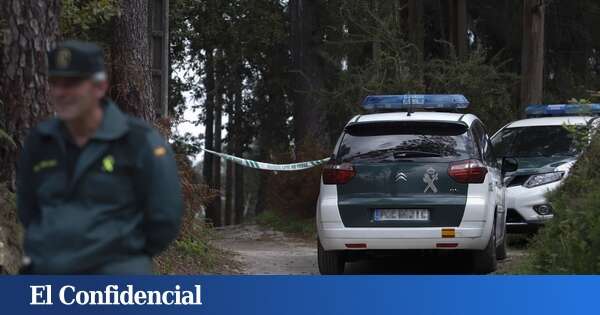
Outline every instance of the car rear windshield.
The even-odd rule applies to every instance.
[[[340,163],[351,162],[367,162],[371,163],[390,162],[401,160],[422,160],[443,161],[462,158],[468,159],[474,155],[474,150],[467,126],[455,123],[433,122],[378,122],[374,123],[361,123],[348,126],[345,131],[336,158]]]
[[[562,126],[533,126],[529,127],[509,128],[500,131],[492,140],[494,150],[498,156],[525,157],[558,156],[575,156],[580,152],[574,134]],[[577,128],[583,131],[587,130],[584,126]]]

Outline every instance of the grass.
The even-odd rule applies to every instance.
[[[216,236],[211,225],[199,223],[195,224],[191,233],[186,233],[178,238],[169,249],[155,260],[157,274],[183,274],[187,275],[202,274],[214,274],[231,273],[231,270],[235,270],[237,263],[233,261],[231,253],[224,251],[213,246],[210,243]]]
[[[298,237],[308,239],[312,239],[316,238],[316,227],[314,218],[301,218],[274,211],[266,211],[256,216],[256,222],[260,225],[266,226],[278,231],[280,231]]]

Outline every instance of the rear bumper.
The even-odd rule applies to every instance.
[[[463,216],[459,226],[455,227],[346,227],[342,222],[338,206],[337,190],[335,185],[322,185],[316,211],[317,230],[320,241],[325,250],[399,250],[446,249],[483,250],[487,245],[491,236],[493,221],[493,208],[486,199],[478,196],[483,194],[488,189],[487,185],[474,185],[470,187],[474,192],[468,197]],[[455,232],[455,238],[442,238],[442,228],[453,228]],[[347,244],[365,244],[360,248],[348,248]],[[457,244],[451,248],[438,246],[438,244]]]
[[[486,229],[485,222],[463,222],[460,227],[455,228],[455,237],[451,238],[442,238],[442,228],[346,228],[340,223],[321,223],[318,223],[318,234],[322,245],[325,250],[389,250],[412,249],[463,249],[480,250],[486,247],[491,233],[483,233]],[[365,248],[349,248],[347,244],[365,244]],[[456,246],[451,248],[443,247],[438,244],[456,244]]]

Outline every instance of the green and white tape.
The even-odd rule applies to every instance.
[[[315,167],[325,163],[331,159],[326,157],[325,159],[289,164],[274,164],[261,162],[245,159],[230,155],[213,151],[206,149],[201,149],[207,152],[218,156],[227,160],[229,160],[246,167],[263,170],[278,171],[294,171],[303,170]]]

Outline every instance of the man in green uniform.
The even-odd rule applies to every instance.
[[[101,48],[93,44],[76,41],[63,42],[48,54],[50,93],[56,117],[42,123],[31,130],[20,156],[17,173],[18,205],[19,216],[25,228],[24,248],[26,257],[24,272],[39,274],[148,274],[152,272],[152,257],[163,251],[178,234],[182,211],[182,198],[176,165],[171,148],[159,134],[145,122],[122,113],[115,103],[105,97],[108,87]]]

